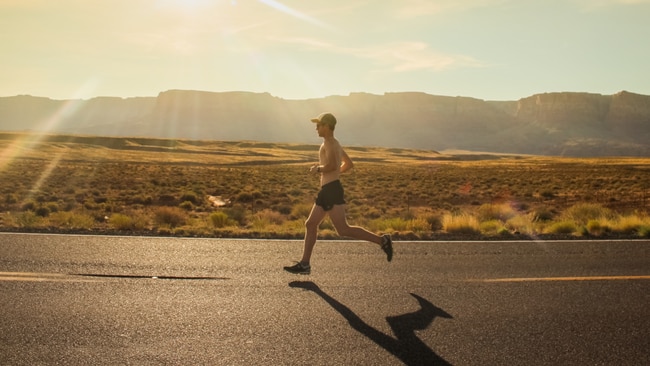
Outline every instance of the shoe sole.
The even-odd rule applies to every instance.
[[[311,274],[310,273],[310,271],[296,272],[289,270],[285,268],[284,271],[292,274],[307,275]]]
[[[388,238],[389,242],[385,245],[382,245],[381,248],[387,256],[387,261],[390,262],[392,261],[393,255],[394,254],[393,245],[392,239]]]

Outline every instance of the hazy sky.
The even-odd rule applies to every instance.
[[[543,92],[570,91],[612,94],[623,90],[650,95],[650,0],[280,0],[0,0],[0,97],[24,94],[62,99],[101,96],[152,96],[169,89],[266,92],[285,99],[303,99],[360,92],[379,94],[386,92],[417,91],[438,95],[466,96],[489,100],[513,100]]]

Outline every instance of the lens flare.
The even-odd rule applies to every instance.
[[[325,23],[306,14],[294,9],[287,6],[278,1],[272,0],[257,0],[261,3],[271,7],[281,12],[289,15],[296,18],[307,22],[317,26],[322,27],[328,28],[329,26]]]

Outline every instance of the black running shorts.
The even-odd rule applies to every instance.
[[[322,186],[315,203],[326,211],[328,211],[332,209],[334,205],[338,205],[346,203],[344,199],[344,190],[340,180],[336,180]]]

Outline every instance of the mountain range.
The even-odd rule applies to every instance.
[[[295,100],[282,99],[266,93],[168,90],[155,97],[100,97],[89,99],[54,100],[49,98],[24,95],[0,98],[0,131],[24,131],[101,136],[138,137],[233,141],[244,140],[267,142],[320,143],[310,119],[325,111],[333,112],[338,120],[336,135],[344,145],[389,147],[431,150],[463,150],[481,152],[559,156],[650,156],[650,96],[623,91],[612,95],[570,92],[560,92],[537,94],[514,101],[488,101],[467,97],[439,96],[416,92],[388,93],[381,95],[362,93],[313,99]]]

